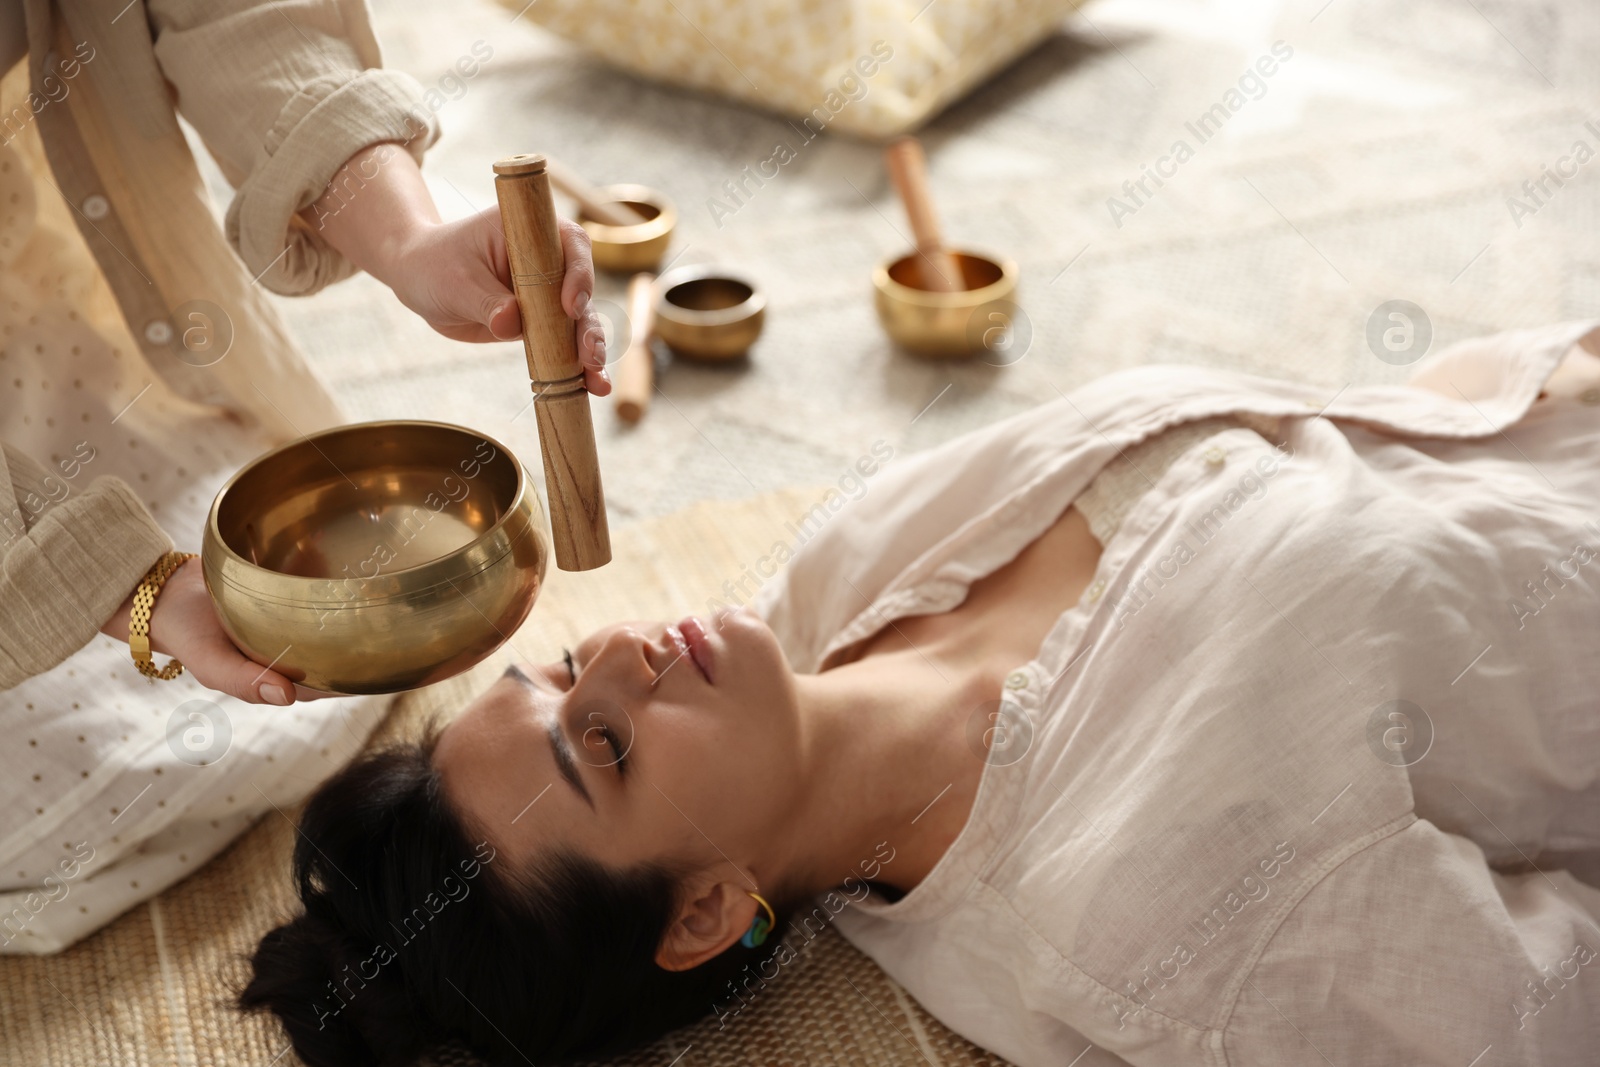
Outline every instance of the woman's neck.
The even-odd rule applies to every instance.
[[[794,832],[784,836],[790,852],[781,863],[792,887],[815,894],[841,884],[847,878],[869,878],[907,892],[919,884],[947,850],[966,821],[983,767],[983,754],[968,743],[968,720],[999,687],[982,665],[933,647],[878,653],[820,673],[796,676],[807,789],[795,813]]]
[[[942,614],[906,617],[867,641],[868,654],[819,673],[795,676],[802,727],[802,761],[808,785],[782,844],[787,851],[774,867],[794,886],[815,893],[837,885],[877,856],[880,842],[894,849],[894,858],[873,878],[907,892],[921,882],[954,841],[970,814],[987,756],[989,713],[997,707],[1006,673],[1035,653],[1063,612],[1077,602],[1095,573],[1101,548],[1081,511],[1068,505],[1040,535],[1004,565],[972,583],[960,605]]]

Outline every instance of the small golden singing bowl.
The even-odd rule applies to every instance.
[[[609,201],[625,204],[647,219],[643,224],[616,226],[594,221],[579,210],[578,221],[591,237],[593,262],[602,270],[630,274],[641,271],[655,271],[661,263],[677,221],[677,210],[665,195],[642,185],[619,184],[602,187],[601,191]]]
[[[654,332],[675,354],[696,361],[722,361],[736,359],[745,354],[763,332],[765,297],[750,279],[712,265],[692,265],[669,271],[657,280]]]
[[[955,292],[937,292],[919,288],[920,266],[915,251],[874,269],[875,305],[880,320],[893,341],[914,354],[942,358],[970,356],[986,350],[989,324],[980,309],[1000,301],[1009,307],[1016,289],[1018,270],[1013,261],[970,251],[951,251],[962,271],[965,289]]]
[[[202,563],[207,587],[228,636],[253,659],[312,689],[349,694],[397,692],[441,681],[473,666],[496,650],[523,623],[540,591],[550,554],[549,533],[535,487],[514,455],[501,442],[459,426],[421,421],[381,421],[342,427],[300,439],[253,460],[226,483],[213,502],[203,536]]]

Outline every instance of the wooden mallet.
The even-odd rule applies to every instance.
[[[523,335],[545,472],[552,532],[558,568],[571,571],[591,570],[611,561],[609,533],[589,402],[575,338],[575,325],[560,304],[566,265],[544,156],[524,154],[504,158],[493,166],[514,292],[521,312]]]
[[[917,138],[906,136],[892,142],[885,148],[885,163],[892,181],[904,205],[915,239],[922,289],[937,292],[957,292],[966,288],[960,264],[944,245],[928,184],[925,153]]]
[[[618,362],[614,388],[615,409],[619,417],[629,423],[636,423],[648,409],[653,386],[654,360],[650,345],[654,324],[654,277],[646,271],[632,275],[628,290],[628,314],[631,331],[629,344]]]
[[[616,226],[639,225],[649,221],[627,204],[610,199],[600,190],[590,185],[574,172],[557,161],[547,158],[547,172],[553,185],[577,202],[584,216],[605,225]]]

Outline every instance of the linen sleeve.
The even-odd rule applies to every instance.
[[[398,142],[419,162],[439,131],[420,85],[406,73],[384,70],[365,6],[360,0],[300,0],[291,3],[254,0],[146,0],[158,63],[176,91],[178,110],[193,124],[237,191],[224,218],[227,237],[247,267],[268,288],[286,295],[306,295],[354,273],[354,267],[297,214],[321,196],[336,171],[357,151],[377,143]]]
[[[1420,819],[1349,858],[1314,887],[1280,925],[1240,989],[1224,1038],[1226,1062],[1234,1067],[1331,1062],[1344,1067],[1385,1067],[1397,1063],[1458,1066],[1520,1063],[1556,1067],[1592,1065],[1600,1034],[1600,890],[1549,864],[1508,874],[1492,870],[1477,845]]]
[[[51,473],[11,446],[0,446],[0,562],[0,691],[54,667],[91,640],[155,561],[173,545],[126,484],[115,477],[100,477],[81,490],[74,487],[72,479]]]

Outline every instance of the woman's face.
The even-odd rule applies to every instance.
[[[632,622],[614,624],[592,634],[572,650],[576,682],[564,662],[514,667],[443,730],[432,757],[450,803],[517,867],[553,847],[567,847],[616,869],[651,860],[686,862],[703,871],[717,864],[746,864],[763,849],[798,793],[799,720],[793,676],[770,628],[753,612],[739,610],[673,624]]]

